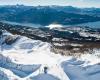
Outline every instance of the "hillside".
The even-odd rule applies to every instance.
[[[99,80],[100,78],[100,56],[100,48],[93,48],[93,51],[89,51],[92,53],[89,53],[88,51],[84,54],[80,53],[82,54],[78,57],[78,55],[75,56],[73,52],[73,55],[61,55],[61,53],[60,51],[57,55],[54,50],[53,52],[53,47],[52,43],[51,43],[46,40],[46,42],[44,42],[38,39],[36,40],[28,38],[26,34],[23,37],[20,33],[20,36],[12,32],[14,28],[15,30],[14,32],[18,29],[18,27],[18,26],[13,25],[13,26],[10,30],[6,28],[7,26],[9,29],[9,26],[11,27],[11,25],[5,24],[4,26],[3,24],[3,28],[4,29],[0,28],[0,79],[3,80],[90,80],[88,79],[95,80]],[[37,30],[41,32],[40,29],[36,28],[38,29],[31,29],[33,32]],[[76,44],[72,44],[71,42],[71,45],[76,46],[81,46],[83,45]],[[28,32],[25,31],[25,26],[22,32],[23,34],[24,30],[27,34]],[[65,40],[63,38],[63,40],[59,38],[58,40],[63,41]],[[73,28],[74,30],[78,28]],[[61,29],[58,29],[58,31],[60,30],[61,32]],[[30,27],[29,29],[26,30],[30,30]],[[44,28],[43,30],[45,30]],[[12,33],[10,33],[11,31]],[[55,40],[54,38],[53,40]],[[22,29],[19,29],[20,30]]]

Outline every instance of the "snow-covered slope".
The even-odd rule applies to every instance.
[[[38,40],[33,40],[26,37],[17,35],[13,35],[9,33],[4,31],[2,35],[0,37],[0,80],[90,80],[88,79],[95,80],[99,80],[100,78],[100,58],[96,57],[96,56],[91,54],[83,55],[79,58],[78,59],[68,56],[62,56],[59,54],[55,54],[55,53],[51,51],[51,46],[49,43],[40,41]],[[13,40],[12,43],[8,44],[10,40]]]

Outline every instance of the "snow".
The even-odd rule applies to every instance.
[[[100,39],[100,34],[97,33],[93,34],[92,34],[88,32],[79,32],[80,36],[87,37],[95,37],[99,39]]]
[[[59,28],[64,27],[62,25],[58,24],[51,24],[47,26],[45,26],[51,29],[55,28]]]
[[[19,37],[17,41],[10,45],[4,44],[2,44],[5,40],[6,39],[0,39],[1,42],[1,46],[0,48],[2,48],[0,52],[0,79],[7,80],[90,80],[88,79],[95,80],[99,80],[100,78],[100,67],[99,62],[100,64],[100,58],[96,55],[99,55],[99,52],[100,50],[95,49],[93,52],[94,52],[94,56],[93,54],[85,54],[81,56],[82,57],[76,59],[71,56],[63,56],[59,54],[55,54],[55,53],[51,51],[51,46],[49,43],[40,41],[38,40],[33,40],[23,36],[13,35],[12,36],[9,32],[8,35],[6,32],[5,37],[10,35],[13,37]],[[44,67],[47,67],[47,73],[45,73],[45,71]],[[3,38],[3,36],[1,37]]]
[[[65,72],[69,77],[71,80],[99,80],[100,78],[100,65],[98,64],[85,67],[82,66],[82,65],[84,62],[79,61],[75,60],[70,63],[70,61],[63,62],[62,65],[63,68]]]
[[[15,75],[20,78],[24,79],[26,78],[30,79],[32,76],[34,79],[35,75],[31,75],[38,71],[38,74],[35,76],[39,76],[41,72],[42,75],[44,72],[43,70],[45,66],[47,66],[49,70],[48,71],[48,75],[46,75],[46,79],[47,77],[53,79],[53,75],[54,76],[54,80],[59,80],[59,78],[61,79],[62,77],[60,72],[61,72],[59,69],[59,65],[57,68],[56,65],[58,64],[58,60],[62,57],[60,55],[56,55],[50,51],[50,47],[51,47],[49,43],[43,42],[36,40],[32,40],[26,37],[20,36],[19,40],[18,40],[14,43],[11,45],[3,44],[2,47],[3,51],[1,53],[2,55],[0,56],[2,60],[0,61],[2,61],[0,65],[3,63],[4,63],[3,67],[9,70],[15,74],[13,75]],[[64,76],[66,80],[69,80],[67,76],[66,75]],[[39,77],[44,77],[45,77],[45,73],[44,76],[43,75]],[[8,60],[6,59],[9,59],[9,63],[7,63]],[[63,75],[63,69],[62,71],[62,75]],[[9,35],[8,33],[6,36]],[[4,42],[3,40],[2,42]],[[56,71],[58,72],[55,72]]]
[[[61,80],[49,74],[40,74],[40,75],[33,77],[32,80]]]

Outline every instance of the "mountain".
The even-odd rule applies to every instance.
[[[46,27],[41,27],[37,28],[24,26],[19,25],[15,25],[4,23],[1,22],[0,25],[0,29],[2,30],[6,30],[13,34],[21,35],[23,36],[27,36],[29,38],[36,40],[40,40],[44,42],[48,42],[48,43],[52,44],[53,48],[53,51],[58,54],[69,55],[69,54],[73,56],[74,55],[78,55],[76,56],[80,55],[80,53],[84,54],[85,50],[86,51],[92,50],[96,48],[100,48],[99,44],[100,42],[100,30],[99,28],[95,28],[95,29],[89,27],[83,26],[82,27],[78,26],[68,27],[64,27],[60,25],[56,25],[56,24],[49,25],[50,28]],[[16,36],[13,40],[12,38],[5,42],[8,44],[11,44],[17,40],[18,39]],[[51,28],[50,26],[55,26]],[[87,53],[92,53],[90,52],[89,52]],[[2,32],[1,33],[2,35]]]
[[[63,25],[56,24],[48,25],[50,26],[35,28],[37,27],[31,27],[19,25],[14,25],[6,23],[4,23],[0,22],[0,29],[5,29],[10,32],[14,34],[17,34],[29,37],[30,38],[38,40],[41,40],[45,42],[49,42],[52,41],[53,38],[59,38],[66,39],[70,41],[79,42],[100,42],[100,36],[99,38],[100,29],[98,28],[91,28],[87,26],[79,26],[65,27],[61,26]]]
[[[89,79],[94,80],[99,80],[100,78],[100,45],[99,47],[100,42],[96,42],[96,39],[99,40],[100,40],[100,33],[99,29],[92,29],[88,27],[75,27],[71,28],[69,27],[65,28],[61,27],[57,27],[50,29],[45,27],[43,28],[35,28],[23,26],[0,23],[0,79],[3,80],[85,80]],[[51,36],[49,35],[53,35],[52,41],[46,38],[50,37]],[[81,40],[80,36],[84,38],[84,40],[81,44]],[[96,38],[92,41],[91,37],[92,37]],[[73,40],[69,40],[68,36],[69,37],[73,39]],[[74,40],[75,37],[76,40]],[[88,41],[87,39],[88,37]]]
[[[95,14],[99,14],[99,9],[85,9],[77,8],[70,6],[35,6],[37,7],[31,6],[18,5],[14,6],[4,6],[0,7],[0,20],[17,22],[22,23],[31,23],[44,25],[48,25],[52,23],[57,23],[66,25],[75,24],[90,22],[93,22],[100,21],[100,17],[99,16],[95,16]]]
[[[100,13],[100,8],[93,8],[95,7],[89,8],[79,8],[71,6],[52,6],[52,8],[58,10],[58,11],[62,11],[68,13],[72,13],[81,14],[85,15],[96,16],[100,17],[99,15]]]

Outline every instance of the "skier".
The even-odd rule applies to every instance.
[[[44,68],[44,72],[46,75],[48,71],[48,67],[45,66]]]

